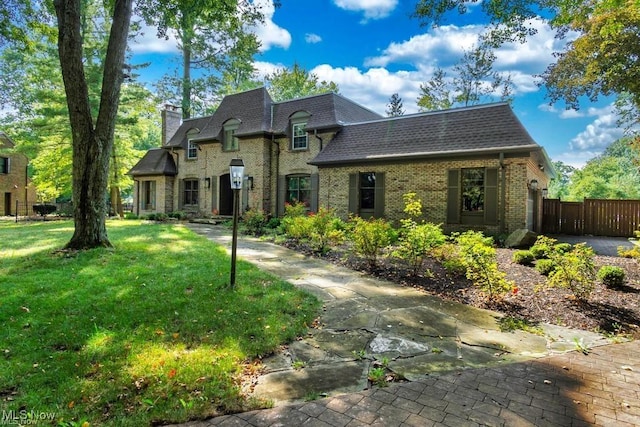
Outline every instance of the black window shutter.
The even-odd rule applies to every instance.
[[[385,174],[382,172],[375,172],[375,186],[374,209],[374,218],[383,218],[385,211]]]
[[[460,222],[460,169],[453,169],[448,171],[448,180],[447,203],[447,223],[455,224]]]
[[[211,179],[211,194],[212,192],[211,198],[212,196],[211,203],[211,210],[213,211],[218,209],[217,199],[218,195],[218,177],[216,176],[212,176]]]
[[[493,225],[498,223],[498,168],[487,168],[485,171],[485,190],[484,209],[485,215],[484,220],[486,225],[487,224]]]
[[[178,210],[182,210],[184,205],[184,180],[179,180],[179,185],[178,204]]]
[[[358,194],[358,182],[359,174],[355,173],[353,174],[349,174],[349,188],[348,207],[349,213],[356,215],[359,213],[358,210],[359,205]]]
[[[319,174],[315,173],[316,174],[311,174],[310,178],[311,184],[311,193],[310,208],[312,212],[317,212],[319,205],[319,196],[318,192],[319,188]]]
[[[286,183],[286,177],[283,175],[279,175],[277,181],[277,192],[278,194],[277,201],[278,199],[277,214],[280,218],[284,215],[285,211],[286,196],[287,192]]]

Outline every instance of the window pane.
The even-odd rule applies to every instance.
[[[468,212],[482,212],[484,209],[484,168],[476,168],[474,169],[462,169],[462,210]]]
[[[288,178],[288,189],[291,190],[298,190],[299,188],[299,178],[297,177],[290,177],[292,178]]]
[[[375,188],[375,174],[373,173],[361,173],[360,176],[360,188]]]
[[[360,194],[361,195],[360,202],[360,209],[374,209],[375,205],[375,189],[361,189]]]
[[[307,134],[305,130],[306,123],[298,123],[292,125],[293,143],[292,145],[293,149],[307,149]]]
[[[311,184],[310,177],[299,177],[299,188],[305,190],[309,189],[311,188]]]

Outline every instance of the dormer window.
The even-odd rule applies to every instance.
[[[223,151],[235,151],[239,150],[239,143],[238,138],[235,134],[240,125],[240,121],[236,119],[231,119],[226,122],[223,127]]]
[[[193,141],[188,141],[188,143],[187,158],[193,160],[193,159],[197,159],[198,148],[197,144],[192,142]]]
[[[308,135],[306,129],[309,117],[309,113],[302,111],[296,113],[291,116],[291,150],[308,150]]]
[[[187,160],[193,160],[197,159],[198,155],[198,147],[197,143],[191,141],[198,133],[199,135],[199,130],[195,128],[191,128],[187,133],[187,138],[188,142],[187,147]]]

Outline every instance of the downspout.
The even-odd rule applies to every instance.
[[[279,143],[275,141],[275,137],[272,132],[271,137],[272,146],[274,145],[276,146],[275,153],[275,181],[276,179],[275,186],[275,216],[278,217],[280,203],[279,196],[280,192],[278,187],[279,177],[279,158],[280,148]]]
[[[501,234],[506,232],[506,227],[505,221],[506,215],[506,167],[504,163],[504,153],[500,152],[499,156],[499,160],[501,173],[501,201],[499,205],[500,213],[500,223],[499,230]]]
[[[135,215],[138,217],[140,214],[140,199],[141,201],[140,192],[140,181],[136,179],[135,181],[134,179],[136,186],[136,193],[137,197],[135,209]]]
[[[321,153],[323,149],[323,140],[317,133],[317,129],[314,129],[314,137],[315,137],[320,141],[320,145],[319,150]]]

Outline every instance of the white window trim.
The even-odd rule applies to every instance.
[[[297,123],[292,123],[292,142],[291,146],[292,150],[307,150],[309,145],[308,142],[308,135],[305,129],[308,122],[299,122]],[[296,138],[302,139],[304,137],[304,146],[296,146]],[[304,135],[305,136],[300,135],[296,135],[296,129],[301,127]]]
[[[194,143],[190,140],[188,141],[187,154],[187,159],[197,159],[198,155],[198,147],[196,143]],[[191,156],[192,150],[195,154],[196,155]]]

